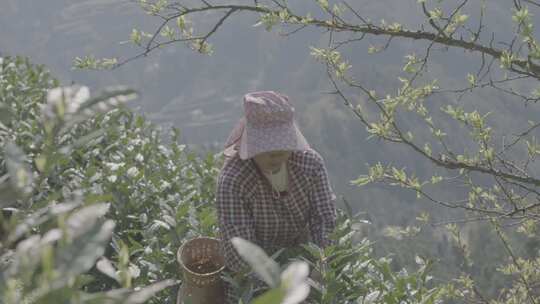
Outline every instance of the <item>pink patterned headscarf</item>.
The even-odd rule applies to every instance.
[[[225,155],[230,157],[239,152],[240,159],[248,159],[259,153],[280,150],[305,150],[309,148],[309,145],[297,126],[294,120],[294,109],[290,104],[287,96],[281,94],[273,91],[261,91],[249,93],[244,96],[244,115],[233,129],[226,142],[224,151]]]

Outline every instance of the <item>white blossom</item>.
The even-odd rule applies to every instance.
[[[161,186],[160,184],[160,189],[161,191],[166,190],[169,188],[170,188],[171,184],[170,183],[166,181],[162,181]]]
[[[135,156],[135,160],[142,163],[144,160],[144,156],[141,154],[139,153]]]
[[[42,106],[42,113],[45,117],[49,118],[54,116],[61,112],[68,114],[73,114],[77,112],[82,104],[90,98],[90,93],[88,87],[84,86],[71,86],[69,87],[59,87],[51,89],[47,92],[47,103]]]
[[[139,267],[134,264],[131,264],[131,262],[128,268],[130,274],[132,278],[136,278],[140,276],[140,271]]]
[[[120,163],[106,162],[105,164],[109,169],[109,170],[113,171],[117,171],[117,170],[125,165],[125,163],[121,162]]]
[[[168,194],[166,200],[166,201],[171,202],[177,201],[181,200],[180,194],[176,193],[174,194]]]
[[[115,154],[111,156],[112,160],[117,161],[115,162],[120,162],[121,158],[122,159],[121,155]]]
[[[159,144],[158,149],[160,152],[161,153],[166,156],[169,156],[170,152],[170,150],[166,147],[162,145],[160,145]]]
[[[167,169],[171,171],[177,170],[176,169],[176,167],[174,163],[170,160],[168,160],[167,165]]]
[[[144,142],[139,138],[135,138],[129,141],[131,142],[128,144],[135,146],[141,145]]]
[[[116,175],[112,175],[107,178],[108,181],[113,183],[116,182],[117,178],[117,177]]]
[[[100,178],[101,180],[102,174],[99,172],[98,172],[95,174],[91,177],[90,176],[89,182],[92,183],[93,183],[99,180]]]
[[[148,218],[146,214],[147,213],[141,213],[139,216],[139,220],[144,224],[146,224],[148,222]]]
[[[128,169],[127,174],[130,178],[134,178],[135,177],[139,174],[139,170],[135,167],[132,167]]]

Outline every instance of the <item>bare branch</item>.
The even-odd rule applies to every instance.
[[[434,21],[432,17],[429,13],[425,4],[425,2],[423,2],[422,5],[423,12],[424,14],[428,19],[429,24],[435,29],[436,29],[438,33],[441,37],[446,38],[446,34],[444,33],[443,29],[441,29],[439,25]]]
[[[308,27],[306,26],[308,25],[303,25],[289,32],[284,33],[280,33],[281,36],[286,37],[290,36],[297,33],[298,32]]]
[[[435,228],[443,226],[446,226],[450,224],[464,224],[474,222],[487,221],[492,219],[494,217],[488,216],[476,216],[478,217],[474,217],[462,219],[455,219],[432,223],[430,225]]]
[[[376,36],[387,36],[391,37],[430,41],[450,47],[455,47],[482,53],[490,56],[498,60],[504,52],[491,46],[485,46],[476,42],[467,41],[441,35],[440,32],[434,33],[423,31],[412,31],[405,29],[391,29],[376,27],[369,23],[357,25],[344,22],[341,18],[328,10],[327,11],[332,17],[331,21],[325,20],[313,19],[306,22],[307,25],[323,28],[329,31],[359,33],[364,33]],[[165,21],[169,21],[182,15],[186,15],[201,12],[215,10],[228,10],[243,11],[266,14],[271,13],[279,13],[279,11],[260,6],[240,5],[215,5],[209,6],[183,9],[181,13],[177,13],[168,17]],[[531,62],[525,59],[514,59],[509,70],[516,73],[540,79],[540,65]],[[294,14],[291,11],[290,15],[298,20],[302,20],[302,17]],[[467,1],[463,1],[461,5],[465,5]],[[146,56],[149,53],[145,52],[142,56]]]
[[[359,19],[364,23],[364,25],[370,26],[369,25],[371,24],[365,20],[359,13],[348,4],[347,1],[343,1],[344,5]]]
[[[199,50],[200,52],[202,49],[204,44],[209,37],[216,32],[223,23],[230,15],[236,11],[237,10],[233,8],[229,10],[228,10],[226,14],[221,18],[218,21],[215,25],[202,39]]]
[[[538,2],[536,2],[532,0],[522,0],[524,1],[535,6],[540,7],[540,3]]]
[[[516,139],[511,143],[505,146],[504,145],[504,149],[509,149],[520,141],[525,137],[529,135],[532,131],[539,127],[540,127],[540,122],[537,123],[533,125],[525,131],[520,134],[516,135]]]
[[[335,42],[333,47],[330,49],[335,50],[336,50],[347,44],[360,41],[364,39],[366,35],[365,33],[362,33],[360,37],[359,38],[349,39],[337,42]]]
[[[350,109],[351,109],[358,119],[367,127],[371,126],[370,125],[369,123],[353,104],[343,93],[339,88],[339,87],[333,77],[330,69],[327,65],[327,73],[330,80],[335,89],[336,90],[332,93],[337,95],[343,100],[345,105]]]
[[[448,19],[447,24],[444,26],[443,31],[445,31],[448,27],[457,13],[466,5],[469,0],[465,0],[459,5],[458,5],[450,15]]]

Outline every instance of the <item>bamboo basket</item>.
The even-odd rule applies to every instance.
[[[179,289],[177,299],[177,304],[221,304],[225,302],[225,295],[224,286],[220,276],[224,268],[224,259],[220,251],[220,240],[209,237],[198,237],[188,241],[181,246],[177,252],[177,260],[183,275],[183,281]]]

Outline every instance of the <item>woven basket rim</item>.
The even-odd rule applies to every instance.
[[[213,272],[201,274],[193,271],[188,268],[183,262],[181,258],[181,254],[183,250],[185,245],[194,240],[199,239],[206,239],[215,241],[219,242],[222,241],[214,237],[209,237],[201,236],[199,237],[194,237],[184,242],[179,248],[177,252],[177,261],[180,265],[183,270],[193,275],[201,277],[209,277],[223,271],[225,267],[225,265],[222,266],[217,270]]]

